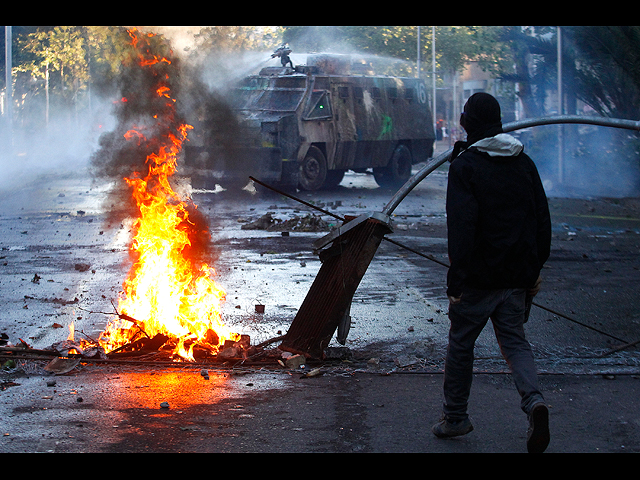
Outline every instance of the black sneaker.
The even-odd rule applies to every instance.
[[[547,406],[543,403],[536,403],[529,414],[529,426],[527,440],[527,449],[529,453],[543,453],[547,447],[550,441],[549,424],[549,414]]]
[[[435,424],[432,428],[432,432],[439,438],[448,438],[465,435],[473,430],[473,426],[468,418],[455,422],[443,418],[439,423]]]

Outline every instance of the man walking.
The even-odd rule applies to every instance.
[[[435,435],[444,438],[467,434],[473,430],[467,410],[472,380],[475,342],[490,318],[501,350],[511,370],[516,387],[521,397],[521,408],[528,415],[530,424],[527,442],[528,452],[543,452],[549,444],[548,410],[538,384],[533,354],[524,332],[524,324],[527,320],[525,304],[540,288],[540,271],[550,254],[551,224],[547,199],[535,164],[523,151],[522,143],[502,131],[500,106],[495,98],[485,93],[475,93],[466,103],[460,122],[467,133],[467,142],[456,142],[449,171],[447,197],[447,218],[450,267],[447,280],[447,291],[450,301],[450,321],[449,344],[445,363],[443,419],[432,428]]]

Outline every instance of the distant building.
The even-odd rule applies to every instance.
[[[469,62],[460,74],[455,77],[448,75],[443,78],[443,85],[438,89],[436,124],[440,131],[437,139],[452,143],[459,139],[464,138],[465,132],[459,127],[459,118],[465,103],[472,94],[479,92],[486,92],[495,96],[501,104],[503,119],[504,123],[515,121],[521,119],[521,113],[522,109],[517,98],[514,83],[502,84],[499,79],[493,78],[490,73],[485,71],[480,67],[478,62]]]

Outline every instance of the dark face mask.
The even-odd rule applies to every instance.
[[[500,105],[494,97],[486,93],[480,92],[471,96],[466,103],[460,119],[460,123],[467,133],[467,142],[474,143],[480,139],[496,135],[502,133],[501,112]]]

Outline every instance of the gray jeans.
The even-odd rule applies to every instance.
[[[450,320],[449,345],[445,363],[443,412],[448,419],[454,421],[466,418],[468,414],[467,409],[473,374],[474,349],[476,340],[487,323],[491,319],[502,354],[509,366],[517,389],[521,397],[521,409],[528,414],[534,403],[544,400],[538,385],[535,364],[531,347],[525,336],[524,327],[525,297],[526,293],[524,289],[508,289],[504,290],[473,290],[464,292],[459,303],[450,303],[449,314]]]

